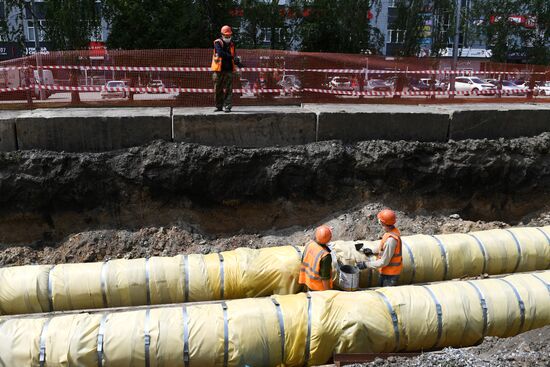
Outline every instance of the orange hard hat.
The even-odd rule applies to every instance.
[[[330,242],[332,238],[332,231],[329,226],[324,225],[320,225],[322,226],[317,227],[315,231],[315,239],[317,243],[322,244],[326,244]]]
[[[232,29],[229,25],[224,25],[221,29],[221,34],[227,36],[231,36],[233,34]]]
[[[396,215],[394,211],[390,209],[384,209],[378,213],[377,217],[382,224],[389,226],[393,226],[396,222]]]

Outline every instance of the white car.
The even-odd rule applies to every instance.
[[[457,77],[455,80],[455,90],[458,92],[464,92],[470,94],[483,94],[483,95],[496,93],[496,87],[493,85],[484,81],[477,77]]]
[[[105,84],[102,88],[100,95],[102,99],[109,98],[125,98],[128,96],[128,92],[119,88],[127,88],[127,84],[123,81],[118,81],[110,81]],[[119,89],[117,90],[111,90],[113,89]]]
[[[352,84],[350,78],[346,77],[334,77],[329,83],[329,87],[331,90],[352,91],[354,90],[351,84]]]
[[[508,96],[512,95],[519,96],[524,95],[527,93],[523,90],[527,88],[518,86],[518,85],[510,81],[504,80],[506,81],[502,81],[502,93]]]
[[[535,94],[542,96],[550,96],[550,82],[546,81],[548,82],[542,83],[542,82],[538,85],[535,88]]]
[[[160,89],[164,89],[165,87],[164,82],[163,84],[162,80],[153,80],[148,83],[147,88]],[[154,90],[156,91],[149,91],[148,93],[154,94],[157,93],[166,93],[163,91],[158,91]]]

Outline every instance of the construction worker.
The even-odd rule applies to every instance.
[[[332,231],[328,226],[322,225],[315,229],[315,240],[309,243],[305,248],[302,256],[302,260],[299,277],[299,284],[305,285],[308,290],[317,291],[329,290],[333,288],[332,273],[332,260],[328,244],[332,237]]]
[[[237,67],[242,67],[240,60],[236,55],[235,48],[235,44],[232,40],[232,28],[226,25],[221,28],[221,38],[215,39],[211,69],[213,72],[213,78],[215,93],[216,112],[223,111],[230,112],[232,108],[232,96],[233,74],[237,69]]]
[[[379,286],[384,287],[396,285],[402,270],[402,244],[400,232],[395,226],[396,222],[396,216],[395,212],[389,209],[384,209],[377,214],[378,221],[385,231],[378,248],[376,252],[374,252],[377,256],[377,260],[362,262],[357,265],[359,269],[372,268],[378,268],[380,273],[379,282]],[[373,254],[372,250],[366,249],[365,254]]]

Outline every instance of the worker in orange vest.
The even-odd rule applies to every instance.
[[[376,252],[374,252],[377,256],[377,260],[362,262],[356,265],[361,269],[370,268],[378,268],[380,273],[379,282],[379,286],[384,287],[396,285],[402,270],[402,242],[400,232],[395,226],[397,220],[395,212],[389,209],[385,209],[377,214],[378,221],[383,228],[385,232],[383,236]],[[372,250],[364,249],[365,255],[373,254]]]
[[[333,288],[332,271],[332,260],[330,250],[328,244],[332,237],[332,232],[329,226],[323,225],[315,229],[315,240],[309,243],[305,248],[302,256],[302,260],[299,277],[299,284],[305,285],[308,290],[318,291],[329,290]]]
[[[232,108],[232,97],[233,73],[237,71],[237,67],[242,67],[240,60],[236,55],[235,44],[232,40],[232,28],[226,25],[221,28],[221,38],[215,39],[211,68],[213,75],[213,80],[215,92],[215,99],[216,107],[215,112],[223,111],[230,112]]]

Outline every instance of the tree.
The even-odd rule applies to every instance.
[[[440,0],[436,1],[418,0],[402,0],[397,3],[397,8],[398,16],[392,28],[404,30],[404,41],[401,50],[401,56],[417,56],[421,54],[438,58],[442,50],[447,47],[449,38],[454,35],[455,29],[455,20],[454,16],[455,6],[455,0]]]
[[[357,53],[364,52],[379,53],[381,36],[370,24],[372,1],[368,0],[303,0],[297,2],[303,10],[303,16],[299,25],[299,32],[303,51]]]
[[[111,33],[108,40],[109,48],[132,49],[185,48],[204,47],[210,47],[214,38],[219,36],[219,30],[223,24],[232,24],[231,12],[235,5],[233,1],[191,0],[105,0],[104,14],[111,27]]]
[[[264,45],[263,40],[267,38],[271,49],[286,49],[290,47],[294,40],[293,27],[298,19],[294,16],[296,13],[294,7],[281,7],[278,0],[272,0],[268,1],[260,0],[242,0],[241,5],[242,17],[239,29],[239,39],[241,47],[255,48],[259,48]]]
[[[546,0],[534,0],[520,1],[508,0],[480,0],[473,3],[473,11],[477,20],[476,29],[479,37],[485,38],[492,51],[492,60],[499,62],[506,62],[512,54],[523,55],[528,63],[546,65],[550,64],[550,3]],[[518,23],[517,18],[522,16],[528,18],[532,24]]]
[[[95,0],[45,0],[46,14],[46,21],[45,32],[51,49],[56,50],[78,50],[87,49],[90,41],[92,37],[97,36],[100,31],[100,9],[96,4]]]

